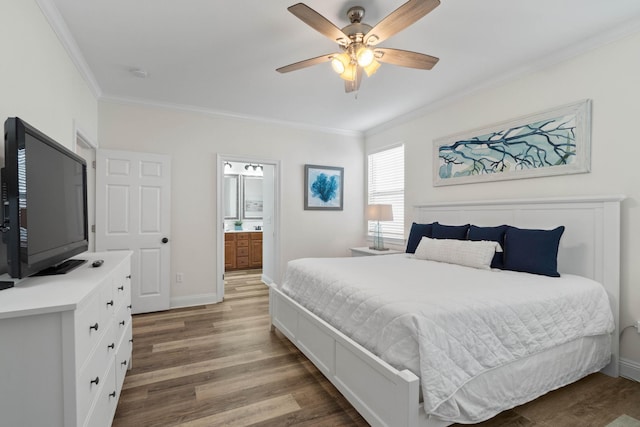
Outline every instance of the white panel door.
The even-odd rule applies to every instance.
[[[143,313],[169,309],[170,305],[170,180],[171,164],[169,155],[107,150],[99,149],[96,156],[96,251],[102,251],[127,249],[133,251],[131,284],[132,288],[132,313]]]

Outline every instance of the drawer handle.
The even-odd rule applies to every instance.
[[[122,326],[124,326],[126,322],[123,320],[124,321],[120,321],[119,324]]]
[[[110,393],[109,396],[110,397],[115,398],[116,396],[116,392],[114,391]]]
[[[124,286],[120,286],[117,288],[119,291],[123,291],[124,290]]]
[[[115,344],[113,343],[112,343],[106,347],[110,348],[108,349],[113,349],[115,348]]]
[[[99,377],[94,378],[96,379],[90,381],[91,385],[92,384],[98,385],[99,383]]]
[[[99,324],[97,322],[93,325],[90,325],[89,329],[92,330],[98,331],[99,327]]]
[[[122,362],[121,363],[122,366],[126,366],[128,362],[126,360]]]
[[[107,302],[106,305],[109,306],[113,306],[114,302],[115,301],[111,300]]]
[[[132,276],[130,274],[126,276],[127,279],[131,279]]]

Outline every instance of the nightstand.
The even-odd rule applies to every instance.
[[[359,247],[355,248],[350,248],[352,257],[363,256],[370,256],[385,255],[398,254],[403,253],[403,251],[391,249],[389,249],[382,251],[371,249],[368,247]]]

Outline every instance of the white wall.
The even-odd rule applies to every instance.
[[[492,88],[476,92],[449,104],[427,111],[413,119],[396,125],[390,124],[368,134],[366,138],[366,151],[398,141],[405,141],[406,175],[406,211],[410,213],[413,205],[434,201],[444,201],[578,195],[625,194],[628,198],[622,204],[621,326],[630,325],[640,318],[640,241],[640,210],[638,203],[640,196],[640,139],[637,128],[640,115],[640,54],[640,33],[560,63]],[[586,174],[432,188],[432,141],[436,138],[521,116],[580,100],[587,98],[593,99],[592,130],[592,172]],[[621,343],[621,356],[640,365],[640,335],[631,327],[624,333]],[[406,218],[407,229],[411,222],[410,214]]]
[[[18,116],[68,148],[73,147],[74,120],[93,141],[97,136],[97,101],[72,62],[34,0],[3,0],[0,5],[0,50],[2,59],[0,61],[0,119],[3,123],[7,117]]]
[[[284,272],[287,260],[311,256],[345,256],[349,254],[348,248],[364,242],[364,231],[362,221],[364,206],[364,149],[362,138],[287,127],[276,124],[137,105],[99,102],[99,138],[101,148],[169,154],[172,158],[171,260],[172,282],[171,297],[175,300],[190,296],[215,293],[215,279],[220,272],[216,271],[216,224],[220,223],[216,216],[216,154],[221,154],[258,159],[280,160],[281,185],[280,228],[281,249],[280,270]],[[345,167],[344,211],[303,211],[304,164],[310,164]],[[184,271],[184,282],[176,285],[173,274]]]
[[[4,127],[4,121],[9,117],[19,117],[68,148],[74,147],[74,124],[82,128],[89,138],[97,139],[97,101],[85,83],[35,2],[31,0],[2,0],[0,6],[0,126]],[[5,245],[0,245],[0,267],[5,265]],[[4,138],[0,138],[0,164],[4,164]]]

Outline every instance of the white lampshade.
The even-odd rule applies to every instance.
[[[367,220],[376,221],[393,221],[393,212],[391,204],[369,204],[367,208]]]

